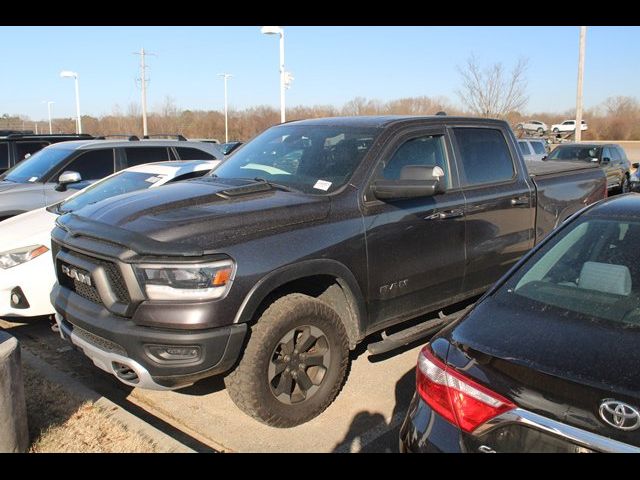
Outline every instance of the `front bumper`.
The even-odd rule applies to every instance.
[[[15,317],[29,317],[54,314],[54,309],[50,300],[50,294],[56,279],[50,253],[46,253],[30,261],[5,270],[0,269],[0,316]],[[11,292],[19,287],[28,305],[28,308],[19,308],[11,303]]]
[[[56,284],[51,293],[51,300],[57,312],[56,317],[61,336],[80,348],[98,367],[114,375],[124,383],[136,387],[152,389],[175,389],[191,384],[200,379],[225,372],[233,366],[239,357],[247,329],[246,324],[238,324],[203,330],[184,330],[155,328],[137,325],[130,319],[112,314],[103,306],[90,301]],[[193,347],[199,349],[200,353],[197,359],[186,361],[163,360],[153,356],[148,347],[158,345],[176,347]],[[189,311],[183,311],[183,315],[189,316]]]

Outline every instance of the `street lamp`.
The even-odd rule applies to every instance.
[[[281,119],[281,123],[285,123],[285,92],[286,76],[284,62],[284,30],[278,26],[264,26],[260,29],[262,34],[271,35],[280,35],[280,99]]]
[[[224,78],[224,104],[225,126],[225,143],[229,142],[228,137],[228,105],[227,98],[228,100],[227,93],[227,80],[233,76],[232,74],[222,73],[217,75]]]
[[[51,135],[52,133],[52,111],[51,106],[56,102],[50,101],[44,101],[41,103],[47,103],[48,114],[49,132]]]
[[[76,123],[76,133],[81,134],[82,130],[80,110],[79,91],[78,77],[78,73],[71,71],[66,70],[60,72],[60,77],[65,78],[74,78],[75,80],[76,107],[76,114],[77,118]]]

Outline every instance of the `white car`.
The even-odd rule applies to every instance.
[[[0,317],[27,317],[49,315],[55,312],[50,302],[49,295],[56,280],[51,254],[51,232],[59,215],[80,209],[84,206],[113,196],[144,189],[158,187],[167,183],[202,176],[220,164],[220,160],[190,160],[188,161],[170,161],[140,165],[113,174],[76,193],[60,203],[28,212],[0,222]]]
[[[548,153],[546,147],[545,141],[541,139],[519,139],[518,144],[522,154],[525,160],[536,161],[542,161],[547,159]]]
[[[517,127],[526,131],[532,132],[536,132],[541,135],[548,130],[548,126],[544,122],[535,120],[529,120],[524,122],[517,125]]]
[[[566,120],[561,123],[552,125],[551,129],[553,133],[567,132],[571,132],[575,131],[576,127],[576,120]],[[581,130],[584,131],[588,129],[586,122],[582,120]]]

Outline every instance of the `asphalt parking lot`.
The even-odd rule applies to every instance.
[[[163,392],[129,388],[95,367],[86,357],[71,348],[50,329],[50,323],[44,318],[23,324],[0,320],[0,326],[19,338],[23,347],[47,362],[51,366],[69,374],[87,386],[173,437],[199,451],[250,452],[397,452],[399,429],[414,390],[415,365],[421,342],[394,353],[372,357],[362,348],[355,351],[349,376],[336,401],[320,416],[304,425],[289,429],[278,429],[264,425],[247,416],[235,407],[226,392],[221,378],[211,378],[179,391]]]

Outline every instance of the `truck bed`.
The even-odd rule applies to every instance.
[[[602,198],[606,187],[606,176],[597,163],[560,161],[524,161],[536,188],[537,203],[536,207],[535,240],[537,244],[549,233],[564,220],[584,207]]]

